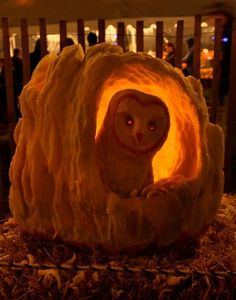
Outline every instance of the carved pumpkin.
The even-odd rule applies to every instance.
[[[196,235],[213,220],[222,195],[223,181],[223,135],[220,127],[209,123],[207,110],[200,83],[192,77],[185,78],[182,73],[165,62],[141,53],[123,53],[120,47],[101,43],[89,49],[85,56],[80,45],[67,46],[59,56],[49,54],[40,62],[33,75],[31,80],[24,88],[20,98],[22,117],[15,130],[16,151],[11,164],[10,173],[11,184],[10,195],[10,206],[13,216],[23,229],[30,233],[43,235],[51,239],[58,237],[67,242],[89,245],[101,245],[110,251],[133,247],[145,247],[152,243],[157,247],[167,246],[183,237]],[[124,163],[119,167],[115,160],[120,158],[119,153],[113,158],[109,152],[110,158],[105,167],[101,167],[102,151],[107,147],[100,143],[103,131],[109,136],[109,129],[114,130],[108,123],[111,99],[121,92],[127,96],[127,91],[148,99],[153,107],[148,114],[155,110],[161,124],[159,128],[164,134],[161,141],[161,133],[156,138],[155,146],[149,154],[135,153],[136,146],[126,146],[132,148],[133,153],[127,161],[132,161],[136,174],[143,154],[145,156],[145,163],[152,172],[152,179],[146,187],[142,180],[137,191],[133,185],[124,196],[119,191],[124,177],[117,178],[116,189],[108,185],[113,164],[119,174],[126,172]],[[120,143],[126,143],[122,131],[118,130]],[[138,111],[138,115],[142,110],[133,100],[132,104]],[[146,109],[144,100],[137,100]],[[149,149],[148,143],[140,149]],[[126,124],[131,125],[130,120],[126,118]],[[125,104],[125,109],[134,110]],[[115,109],[120,112],[123,106]],[[124,156],[127,149],[122,149]]]

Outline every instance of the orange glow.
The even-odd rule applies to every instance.
[[[155,182],[160,179],[177,175],[181,175],[188,179],[196,178],[201,167],[200,139],[199,134],[199,121],[197,115],[196,109],[188,95],[176,80],[166,75],[155,74],[143,66],[137,65],[125,65],[114,72],[110,78],[105,82],[102,90],[97,117],[97,121],[96,136],[102,124],[108,108],[109,102],[113,95],[117,92],[124,89],[136,89],[143,92],[151,94],[158,97],[163,100],[169,109],[170,117],[170,129],[168,137],[164,145],[155,155],[152,163]]]
[[[24,6],[31,5],[33,0],[16,0],[16,4],[20,6]]]

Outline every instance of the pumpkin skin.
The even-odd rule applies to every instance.
[[[144,248],[151,244],[157,247],[168,246],[184,237],[191,237],[201,232],[214,218],[222,196],[224,176],[223,169],[224,143],[222,131],[219,126],[209,123],[207,109],[200,82],[192,77],[185,78],[180,70],[174,68],[166,62],[141,53],[123,53],[120,47],[104,43],[91,47],[84,56],[81,46],[75,45],[64,48],[59,56],[49,54],[39,63],[30,81],[24,88],[20,97],[22,116],[16,127],[14,136],[17,147],[10,168],[10,206],[13,216],[20,226],[27,232],[41,235],[53,240],[58,237],[66,242],[91,246],[100,245],[109,250],[113,251],[136,247]],[[170,115],[170,129],[168,137],[163,146],[153,159],[153,170],[155,183],[144,190],[141,196],[132,196],[128,199],[107,190],[102,181],[96,159],[96,140],[111,98],[117,91],[126,89],[135,89],[158,97],[167,105]]]

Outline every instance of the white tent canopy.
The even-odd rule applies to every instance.
[[[8,17],[10,27],[10,33],[12,37],[11,44],[11,49],[17,47],[21,48],[20,18],[27,18],[29,26],[29,47],[31,52],[34,47],[35,41],[39,36],[39,18],[45,18],[47,24],[48,46],[48,51],[58,51],[59,47],[59,20],[67,20],[67,35],[77,42],[77,19],[82,18],[85,22],[85,36],[91,31],[97,32],[98,19],[106,19],[106,41],[109,42],[116,36],[116,28],[109,32],[108,27],[112,26],[117,28],[117,22],[121,21],[126,24],[126,28],[131,25],[135,29],[137,20],[144,20],[144,51],[155,51],[155,30],[154,28],[156,21],[164,21],[164,33],[167,39],[174,42],[176,33],[176,24],[177,20],[184,20],[184,39],[194,34],[194,15],[203,15],[202,22],[207,22],[207,28],[202,28],[202,44],[207,48],[211,48],[211,39],[214,28],[214,17],[208,15],[222,12],[226,12],[236,15],[236,0],[225,0],[219,3],[214,0],[179,0],[178,2],[173,0],[106,0],[4,0],[0,0],[0,17]],[[129,46],[129,51],[135,51],[136,47],[135,36],[135,32],[132,31]],[[3,46],[0,40],[0,56],[2,56],[2,50]],[[0,29],[0,38],[3,32]]]
[[[40,17],[46,18],[48,23],[58,23],[59,20],[66,20],[70,22],[74,22],[79,18],[86,20],[96,20],[100,18],[107,19],[136,18],[153,17],[184,16],[203,15],[210,14],[221,11],[230,13],[236,15],[236,0],[223,0],[218,2],[215,0],[181,0],[177,1],[169,0],[158,1],[152,0],[65,0],[67,1],[59,0],[0,0],[0,15],[3,17],[8,17],[11,26],[18,26],[20,18],[27,18],[30,25],[37,24]]]

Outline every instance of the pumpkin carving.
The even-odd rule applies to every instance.
[[[89,49],[85,56],[80,45],[65,47],[59,56],[49,54],[39,63],[30,81],[24,88],[20,98],[22,117],[18,123],[15,131],[16,151],[11,164],[10,171],[11,186],[10,193],[10,208],[15,219],[26,232],[45,236],[50,239],[59,238],[66,242],[89,245],[100,245],[112,251],[133,247],[144,248],[152,243],[157,247],[167,246],[183,237],[196,235],[212,221],[216,213],[222,195],[223,183],[223,135],[220,127],[209,123],[207,110],[200,83],[192,77],[185,78],[180,71],[163,61],[141,53],[123,53],[120,47],[107,44],[99,44]],[[155,107],[156,101],[168,110],[162,114],[162,123],[166,125],[165,136],[148,161],[149,170],[152,166],[153,180],[138,191],[131,189],[128,194],[123,195],[109,186],[108,168],[113,166],[119,154],[113,159],[111,155],[105,169],[100,167],[98,153],[102,153],[103,145],[100,141],[110,109],[109,104],[122,90],[152,98]],[[120,173],[125,172],[123,165],[116,164],[116,172]],[[132,160],[141,163],[136,156],[144,154],[135,154]],[[110,133],[108,124],[105,131]],[[166,123],[163,118],[170,121]]]

